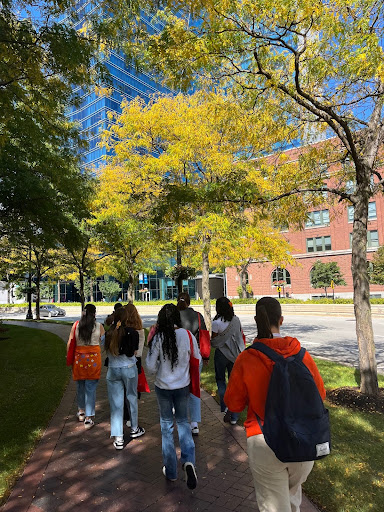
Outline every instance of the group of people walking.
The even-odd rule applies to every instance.
[[[212,323],[211,346],[215,348],[214,361],[216,381],[224,421],[236,425],[240,413],[248,406],[247,418],[244,424],[247,433],[249,461],[254,480],[258,505],[261,512],[300,512],[301,486],[312,469],[313,461],[284,463],[279,460],[265,441],[262,428],[269,383],[273,369],[273,362],[255,350],[246,350],[245,338],[239,318],[234,313],[233,305],[228,298],[222,297],[216,301],[216,315]],[[206,328],[203,317],[191,308],[189,294],[181,293],[177,305],[167,303],[159,312],[156,325],[152,327],[148,336],[148,348],[145,367],[147,372],[155,375],[155,390],[159,411],[162,438],[163,474],[170,481],[176,481],[178,464],[174,442],[174,427],[176,423],[181,453],[180,459],[188,488],[193,489],[197,486],[194,436],[198,435],[201,418],[201,403],[199,398],[190,392],[192,369],[190,360],[195,359],[201,373],[203,361],[200,351],[199,337]],[[106,352],[107,382],[111,421],[111,436],[116,449],[123,449],[124,406],[125,402],[129,411],[130,438],[140,437],[146,432],[138,423],[138,374],[142,371],[141,359],[145,337],[141,319],[134,305],[116,305],[114,313],[107,318],[106,329],[96,320],[96,308],[88,303],[80,320],[73,325],[70,337],[76,336],[76,352],[73,364],[73,377],[77,382],[78,418],[87,430],[94,426],[96,390],[101,371],[101,348]],[[294,338],[281,336],[280,327],[283,321],[280,302],[267,296],[256,303],[257,339],[287,359],[301,350],[300,343]],[[311,373],[322,399],[326,396],[322,379],[312,359],[306,351],[303,361]]]

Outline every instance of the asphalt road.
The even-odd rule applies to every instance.
[[[302,316],[292,315],[286,316],[281,330],[281,334],[297,337],[301,343],[313,356],[321,357],[357,367],[359,362],[357,342],[355,328],[355,319],[351,317],[340,317]],[[379,372],[384,374],[384,318],[373,318],[373,324],[375,336],[376,354]],[[250,343],[256,335],[256,330],[253,315],[239,315],[247,339]],[[145,328],[151,326],[156,320],[156,315],[142,315]],[[25,315],[12,314],[6,317],[13,320],[25,319]],[[79,317],[63,317],[68,321],[76,321]],[[99,320],[103,322],[105,318],[100,316]]]

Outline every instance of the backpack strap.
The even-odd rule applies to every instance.
[[[252,349],[253,349],[263,353],[273,361],[275,362],[279,361],[284,360],[284,357],[279,354],[278,354],[271,348],[263,343],[259,342],[255,342],[249,347],[245,350]]]
[[[284,357],[277,353],[271,348],[263,343],[259,342],[255,342],[249,347],[245,350],[254,349],[261,352],[271,359],[271,360],[275,362],[289,361],[292,357],[300,362],[303,358],[306,351],[306,349],[302,347],[298,353],[286,359]]]

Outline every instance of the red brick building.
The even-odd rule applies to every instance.
[[[336,261],[347,284],[346,286],[336,286],[334,290],[335,297],[351,298],[353,294],[353,286],[351,268],[351,237],[353,222],[353,207],[339,204],[335,207],[329,206],[314,208],[309,213],[309,217],[304,229],[300,231],[289,230],[281,233],[293,247],[292,254],[296,261],[297,265],[288,265],[283,269],[277,268],[268,262],[264,263],[252,262],[248,268],[248,283],[255,297],[259,297],[265,295],[278,296],[278,283],[281,282],[280,296],[287,295],[305,299],[324,295],[324,289],[313,289],[310,283],[310,272],[316,261],[327,262]],[[380,194],[370,200],[369,213],[367,259],[371,260],[378,247],[384,244],[384,197]],[[239,297],[240,278],[235,268],[226,268],[226,293],[228,297]],[[384,286],[378,285],[371,285],[371,296],[384,297]],[[292,156],[297,158],[298,150],[292,150]],[[333,290],[327,289],[328,294],[332,294]]]

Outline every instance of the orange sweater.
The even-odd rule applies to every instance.
[[[232,371],[224,398],[225,403],[229,410],[235,412],[240,412],[248,406],[247,418],[244,424],[248,437],[262,433],[256,418],[256,413],[263,422],[265,411],[265,404],[267,396],[268,388],[274,362],[261,352],[252,349],[243,351],[237,358]],[[297,338],[285,337],[279,338],[267,339],[254,339],[263,343],[270,347],[285,358],[297,354],[300,350],[301,346]],[[309,353],[305,352],[303,361],[311,373],[317,386],[322,399],[326,398],[324,384],[316,365]]]

